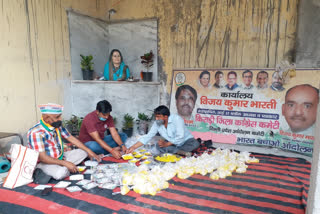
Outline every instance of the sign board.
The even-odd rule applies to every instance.
[[[314,130],[319,96],[320,70],[301,69],[293,70],[285,78],[273,69],[196,69],[192,70],[174,70],[173,74],[170,105],[170,113],[176,113],[183,117],[186,125],[195,137],[219,143],[238,144],[273,147],[310,156],[312,156],[314,137]]]

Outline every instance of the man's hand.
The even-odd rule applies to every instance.
[[[127,148],[124,144],[121,146],[121,147],[124,154],[126,154],[128,149]]]
[[[64,161],[64,164],[63,164],[66,168],[67,166],[67,168],[71,173],[75,173],[79,172],[77,166],[74,164],[68,161]]]
[[[137,143],[133,145],[128,149],[126,150],[126,154],[132,153],[134,150],[142,146],[143,144],[141,142],[137,142]]]
[[[136,149],[132,147],[134,146],[130,147],[130,148],[126,150],[126,154],[132,153],[132,152]]]
[[[159,147],[163,148],[168,147],[172,145],[173,144],[162,139],[161,138],[158,142]]]
[[[121,158],[121,154],[119,150],[113,149],[112,149],[110,153],[111,153],[114,158],[119,159]]]
[[[94,159],[98,161],[99,162],[101,162],[101,155],[98,155],[94,153],[94,152],[90,150],[89,152],[88,150],[88,155],[91,160]]]

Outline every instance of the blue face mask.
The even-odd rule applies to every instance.
[[[155,121],[158,126],[160,126],[164,124],[164,120],[160,119],[161,120],[157,120]]]
[[[99,120],[102,121],[106,121],[108,119],[101,117],[99,117]]]

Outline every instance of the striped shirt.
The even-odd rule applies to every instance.
[[[28,143],[28,147],[35,150],[39,152],[43,152],[45,151],[47,155],[52,157],[55,158],[59,158],[60,155],[62,150],[59,141],[57,132],[52,128],[52,131],[47,131],[41,123],[40,122],[37,124],[28,131],[27,136]],[[61,126],[59,129],[60,133],[61,133],[61,137],[66,138],[70,137],[70,134],[65,128]]]

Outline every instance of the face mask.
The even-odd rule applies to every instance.
[[[58,128],[62,125],[62,121],[58,121],[54,122],[50,125],[53,126],[54,128]]]
[[[156,120],[156,124],[159,126],[164,124],[164,120],[160,119],[162,120]]]
[[[99,117],[99,120],[102,121],[106,121],[108,119],[101,117]]]

